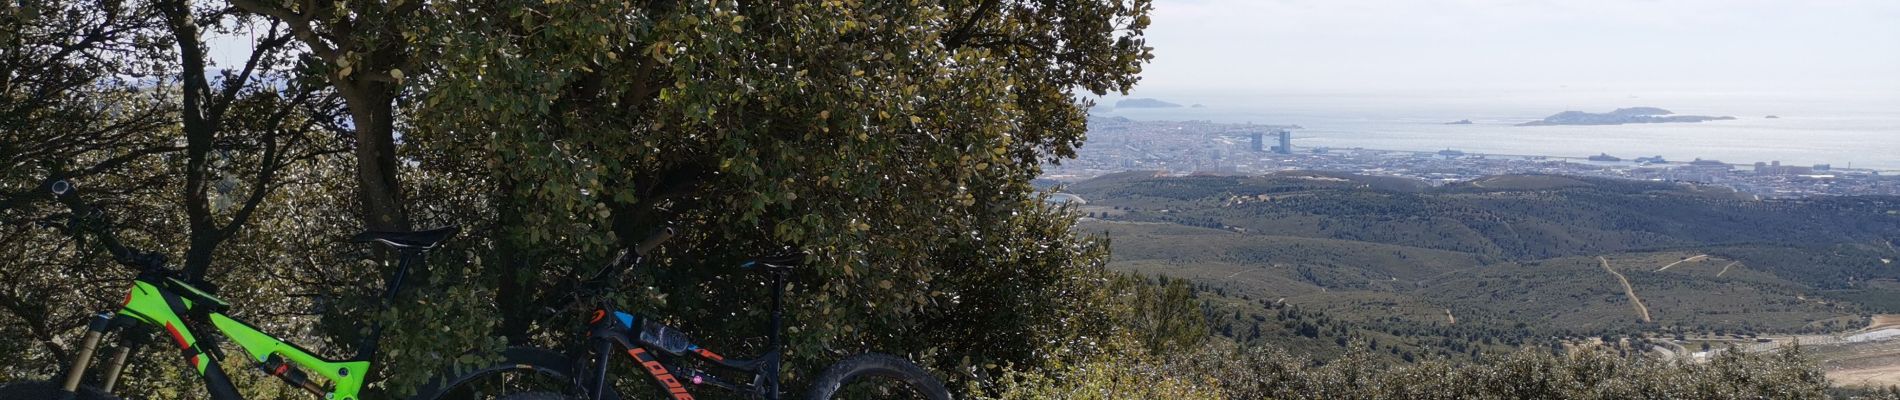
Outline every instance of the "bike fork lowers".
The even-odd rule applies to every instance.
[[[76,397],[77,391],[80,384],[95,352],[99,341],[111,324],[113,316],[109,313],[95,314],[88,325],[88,330],[82,341],[79,351],[61,387],[60,400],[70,400]]]
[[[614,343],[604,339],[594,342],[595,365],[592,371],[594,375],[589,383],[588,394],[593,398],[600,399],[607,386],[608,370],[613,355]]]
[[[115,389],[120,377],[129,357],[138,351],[142,347],[146,332],[140,326],[132,326],[121,332],[120,344],[113,357],[109,360],[103,373],[103,381],[100,387],[101,390],[110,393]]]

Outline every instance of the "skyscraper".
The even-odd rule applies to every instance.
[[[1256,152],[1264,152],[1268,150],[1265,147],[1264,136],[1263,132],[1256,131],[1251,133],[1252,145],[1252,150]]]
[[[1277,131],[1276,133],[1279,139],[1279,145],[1274,149],[1276,153],[1283,154],[1292,154],[1291,141],[1291,135],[1290,131],[1282,129]]]

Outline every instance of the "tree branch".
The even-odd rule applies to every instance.
[[[254,48],[245,65],[235,79],[226,81],[219,97],[213,101],[207,118],[214,121],[219,121],[223,120],[224,113],[235,100],[240,91],[246,86],[252,75],[257,69],[262,58],[284,45],[290,40],[289,33],[281,35],[268,35]],[[273,20],[269,32],[274,34],[280,21]]]
[[[953,50],[962,47],[972,33],[978,21],[986,15],[1002,1],[1000,0],[985,0],[977,5],[977,9],[955,30],[951,36],[946,39],[944,43],[946,48]]]
[[[252,191],[242,206],[220,231],[227,238],[231,236],[250,219],[253,213],[272,188],[276,174],[284,165],[280,163],[280,145],[278,141],[283,123],[296,108],[289,106],[283,106],[270,118],[268,123],[264,125],[269,133],[264,138],[265,145],[263,157],[260,163],[258,175],[254,180]],[[293,104],[306,100],[310,93],[306,91],[290,99]]]
[[[312,52],[325,59],[333,62],[342,56],[337,49],[328,45],[318,34],[314,29],[308,16],[293,12],[287,9],[265,4],[256,0],[232,0],[233,4],[244,10],[269,16],[288,23],[292,34],[309,47]]]

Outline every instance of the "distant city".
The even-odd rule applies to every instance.
[[[1295,141],[1293,125],[1230,124],[1201,121],[1137,121],[1120,118],[1090,118],[1088,143],[1078,150],[1078,158],[1045,167],[1044,178],[1059,181],[1077,181],[1123,171],[1152,170],[1178,174],[1252,175],[1289,170],[1341,171],[1366,175],[1415,178],[1438,184],[1462,181],[1493,175],[1530,173],[1698,183],[1727,187],[1763,198],[1790,198],[1853,195],[1900,195],[1900,176],[1867,169],[1839,168],[1829,165],[1785,165],[1775,160],[1668,160],[1658,156],[1600,154],[1586,157],[1565,157],[1529,154],[1479,154],[1451,148],[1428,152],[1359,148],[1300,147]]]

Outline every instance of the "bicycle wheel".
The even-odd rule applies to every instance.
[[[499,400],[575,400],[581,398],[550,392],[528,392],[509,395]]]
[[[901,399],[905,398],[939,400],[950,400],[950,394],[939,380],[920,367],[902,358],[884,354],[868,353],[850,357],[828,367],[815,381],[805,398],[812,400],[875,398],[880,399]]]
[[[424,386],[410,400],[489,400],[562,399],[566,398],[581,399],[588,398],[575,373],[577,363],[566,357],[550,351],[530,348],[510,348],[503,351],[503,361],[457,375],[452,372],[442,374],[453,378],[439,378]],[[617,400],[617,396],[609,389],[599,400]]]
[[[0,399],[57,399],[60,391],[60,385],[49,381],[27,381],[8,384],[0,386]],[[120,400],[96,388],[81,385],[78,390],[76,400]]]

